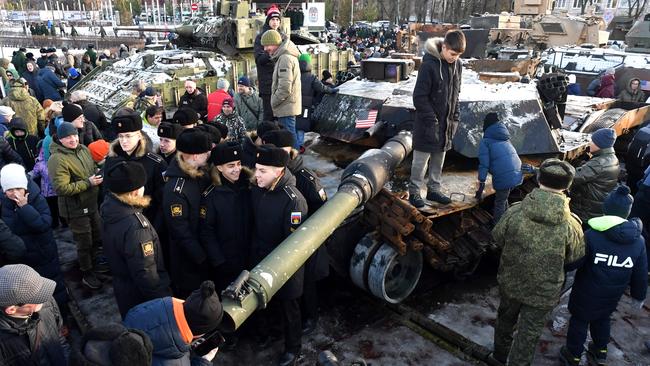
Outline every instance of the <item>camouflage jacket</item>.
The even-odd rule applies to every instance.
[[[501,291],[510,297],[527,305],[537,307],[552,307],[557,302],[565,275],[563,266],[578,260],[584,256],[585,246],[580,220],[569,211],[569,199],[562,194],[554,193],[537,188],[525,197],[523,201],[509,208],[494,229],[492,233],[494,240],[503,250],[497,278]]]
[[[45,126],[45,112],[41,105],[36,98],[32,97],[26,89],[22,87],[15,87],[10,89],[8,97],[2,100],[1,105],[8,106],[12,108],[15,112],[17,117],[21,117],[26,124],[29,135],[38,136],[38,132],[44,130]]]
[[[224,113],[220,113],[216,118],[215,116],[214,122],[223,124],[228,127],[228,133],[227,140],[229,141],[242,142],[246,135],[245,123],[242,117],[235,112],[234,111],[231,115],[227,116]]]

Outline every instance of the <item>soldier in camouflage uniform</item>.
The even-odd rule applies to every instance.
[[[564,279],[565,270],[576,264],[584,255],[584,242],[580,220],[569,211],[569,199],[563,193],[570,185],[576,170],[568,163],[555,159],[548,159],[542,163],[538,175],[540,187],[535,189],[519,203],[515,204],[506,212],[492,232],[494,240],[503,249],[498,277],[501,302],[498,311],[494,340],[494,350],[493,359],[509,365],[530,365],[533,359],[536,346],[547,316],[558,300]],[[514,341],[512,334],[516,324],[518,329]]]

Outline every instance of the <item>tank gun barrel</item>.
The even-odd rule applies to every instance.
[[[139,26],[117,26],[113,28],[117,31],[121,30],[134,31],[139,31],[150,32],[165,33],[169,32],[171,33],[175,33],[182,37],[191,37],[194,30],[194,26],[187,25],[173,26],[145,26],[141,25]]]
[[[224,292],[222,302],[226,315],[221,327],[227,331],[235,331],[255,310],[265,308],[272,297],[300,268],[346,218],[360,205],[364,204],[380,191],[395,169],[412,151],[412,132],[402,131],[383,145],[381,149],[372,149],[367,151],[344,170],[337,193],[281,243],[265,258],[251,270],[246,280],[241,283],[242,276],[235,282],[241,282],[229,287],[230,291]],[[238,289],[237,293],[231,290]]]

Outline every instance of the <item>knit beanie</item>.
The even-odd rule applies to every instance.
[[[110,144],[106,141],[102,139],[100,139],[88,144],[88,148],[94,161],[97,163],[105,159],[108,153],[110,148]]]
[[[299,61],[303,61],[307,63],[307,64],[311,64],[311,55],[307,53],[304,53],[300,55],[298,59]]]
[[[83,115],[83,111],[81,107],[73,103],[67,103],[63,105],[62,114],[64,121],[68,122],[72,122],[73,121],[80,116]]]
[[[270,19],[274,17],[281,18],[281,13],[279,9],[274,5],[269,8],[266,13],[267,19],[267,24]]]
[[[219,79],[218,80],[216,86],[218,90],[226,90],[229,88],[229,84],[228,80],[221,78]]]
[[[234,108],[234,102],[232,97],[228,96],[222,102],[222,107],[225,106],[229,106],[233,108]]]
[[[630,194],[630,188],[624,184],[620,184],[612,191],[608,194],[603,203],[603,211],[605,215],[617,216],[622,218],[627,219],[631,211],[634,199]]]
[[[44,101],[43,99],[42,105],[44,109],[48,109],[54,102],[53,100],[49,99],[45,99]]]
[[[248,87],[250,87],[250,79],[248,77],[244,76],[243,76],[238,79],[238,84],[241,85]]]
[[[24,167],[22,165],[11,163],[4,166],[0,171],[0,185],[3,191],[15,188],[20,188],[27,189],[28,183]]]
[[[487,113],[484,118],[483,125],[483,130],[484,132],[487,128],[496,123],[499,122],[499,118],[497,113],[493,112]]]
[[[146,96],[151,97],[156,95],[156,92],[154,88],[150,86],[146,88],[145,87],[144,94]]]
[[[266,46],[273,45],[279,46],[282,42],[282,37],[278,31],[272,29],[267,31],[263,34],[261,38],[261,42],[262,46]]]
[[[116,193],[124,193],[131,192],[138,189],[146,184],[146,172],[143,166],[139,162],[122,160],[112,164],[105,173],[104,182],[109,191]]]
[[[550,188],[560,190],[564,190],[569,188],[575,175],[575,168],[565,161],[554,158],[551,158],[546,160],[540,165],[537,178],[540,185]]]
[[[289,154],[283,149],[270,144],[265,144],[258,147],[256,157],[256,164],[268,166],[279,167],[283,168],[286,167],[289,160]]]
[[[591,135],[591,139],[593,143],[601,149],[613,147],[617,136],[615,130],[608,128],[604,128],[598,130]]]
[[[59,139],[78,134],[78,130],[77,129],[73,124],[69,122],[63,121],[57,128],[57,136]]]
[[[193,291],[183,304],[184,313],[189,327],[193,335],[199,335],[207,333],[217,328],[221,322],[223,314],[222,305],[216,293],[213,281],[204,281],[201,285],[199,289]]]

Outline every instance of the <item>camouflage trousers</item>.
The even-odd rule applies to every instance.
[[[540,308],[527,305],[507,296],[501,291],[494,338],[494,357],[499,360],[508,360],[508,366],[530,366],[533,360],[537,344],[545,323],[547,316],[553,308],[549,307]],[[516,325],[517,327],[517,333],[512,337]]]

